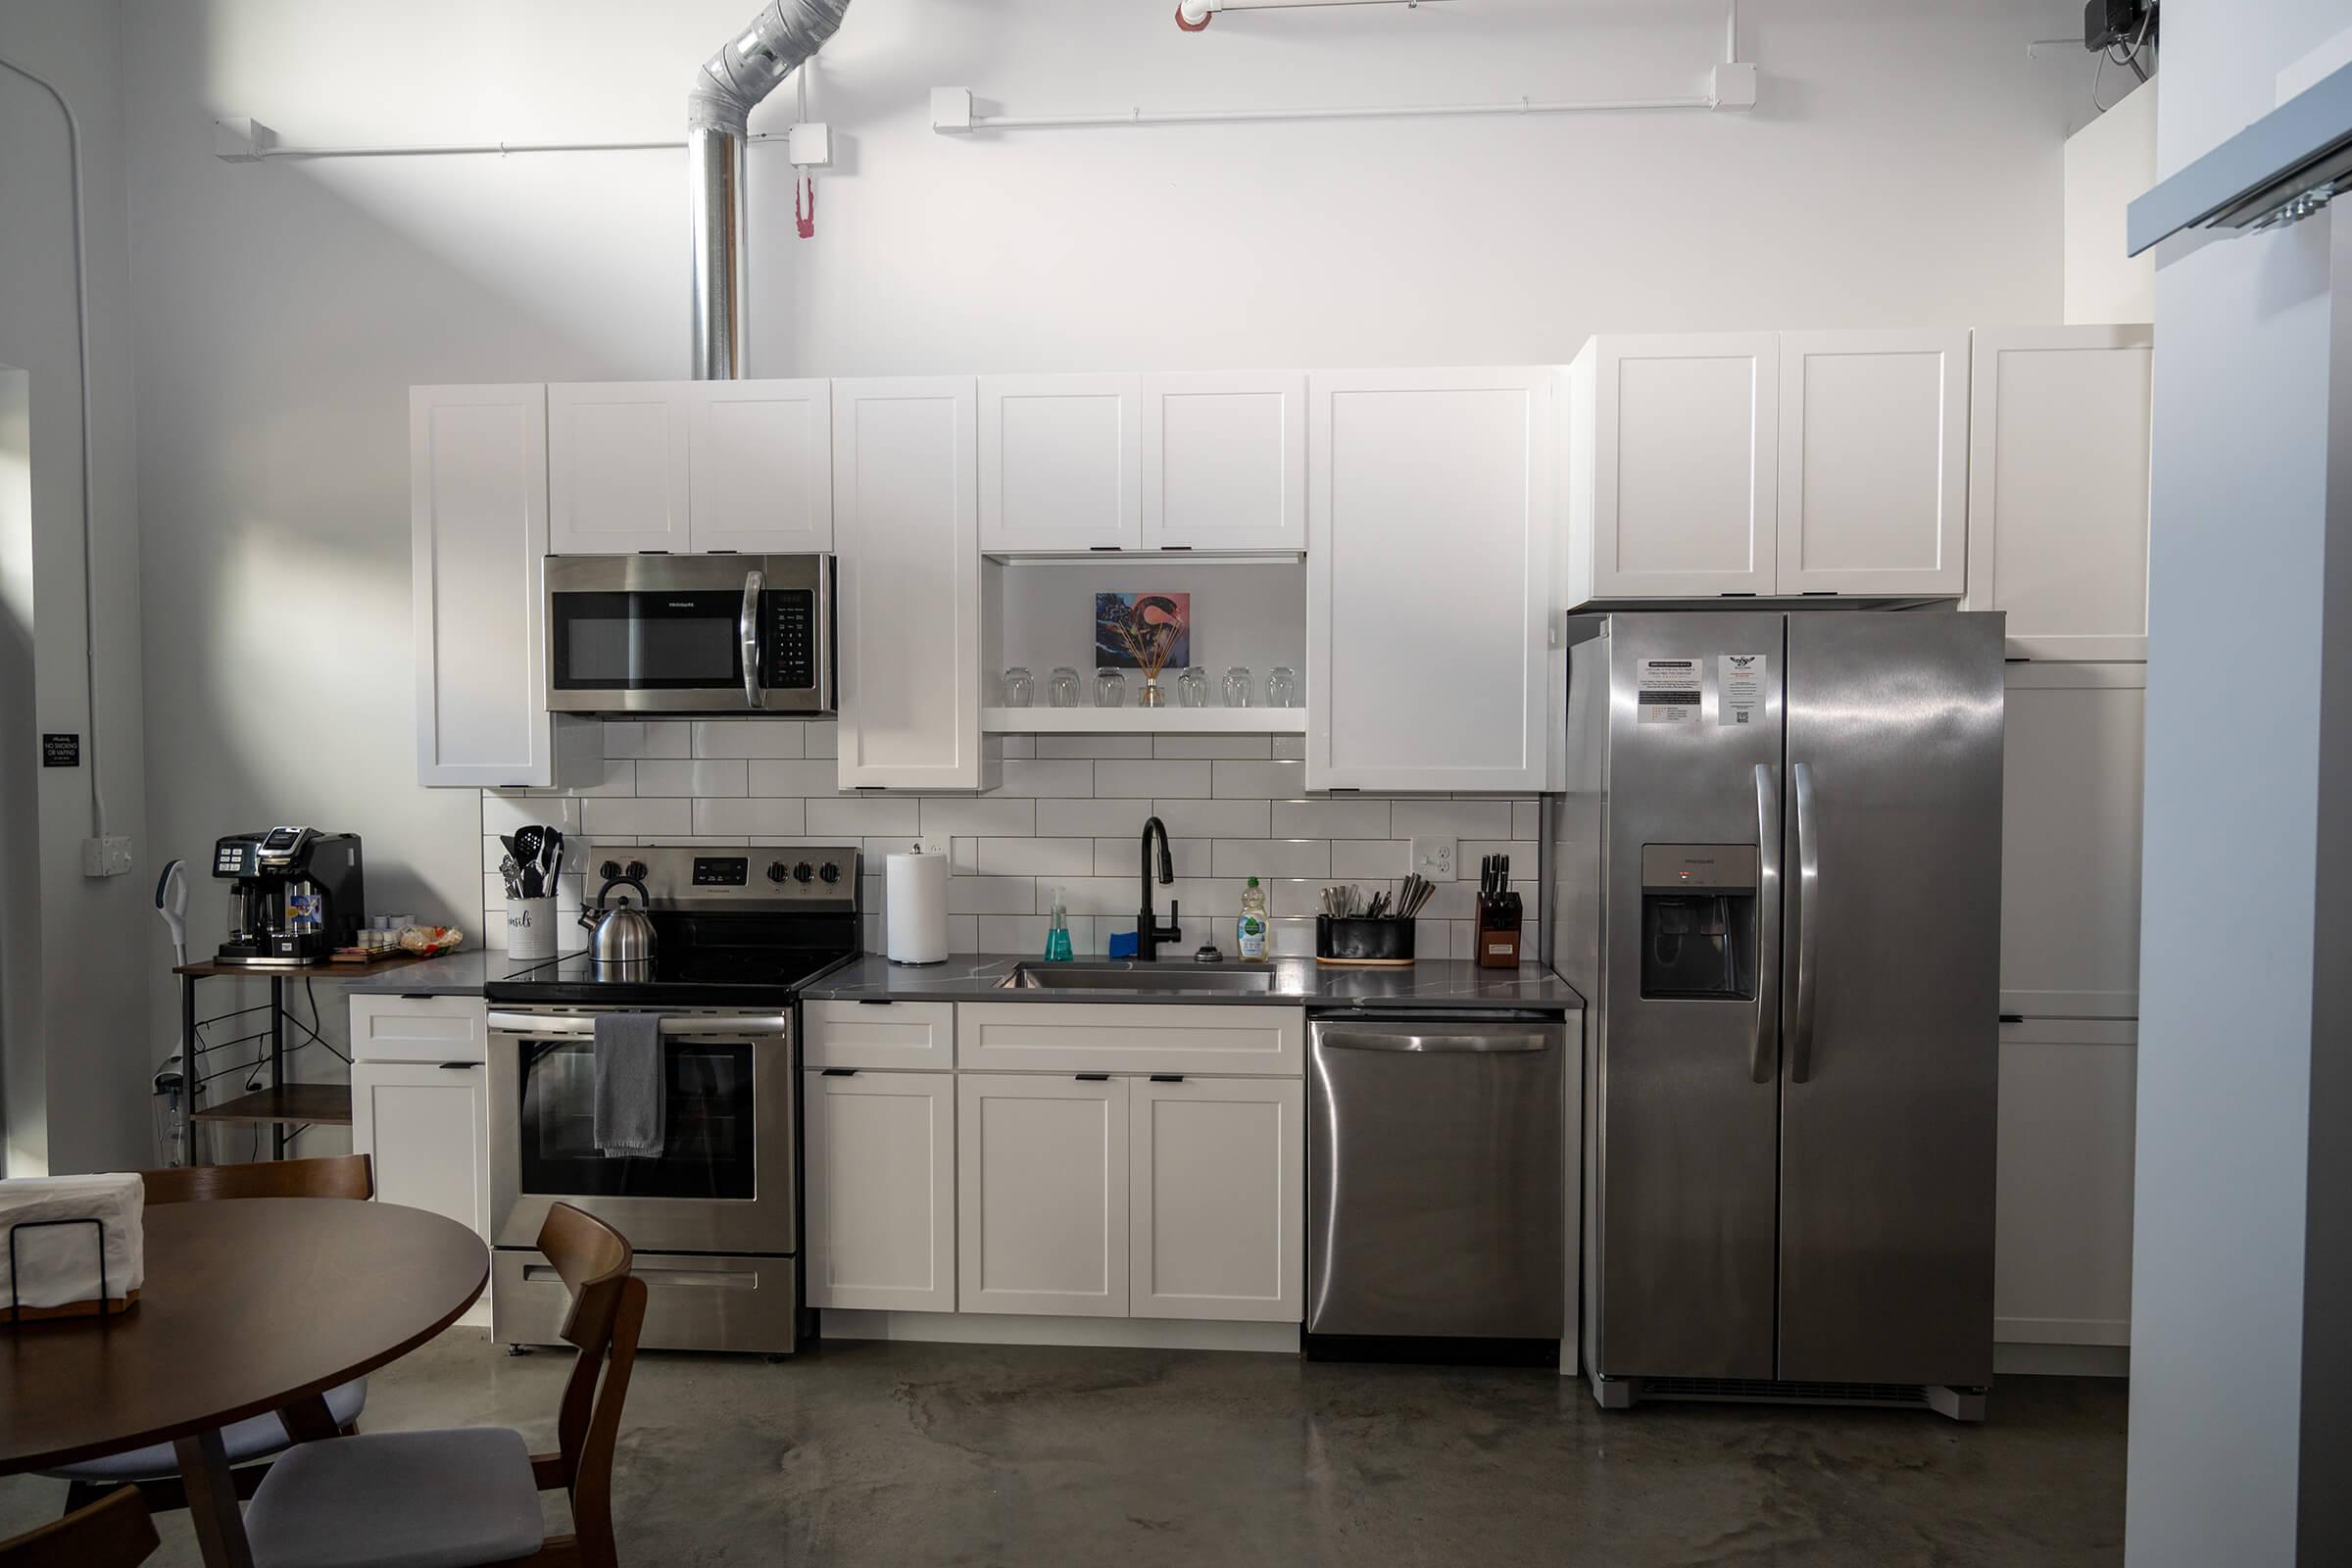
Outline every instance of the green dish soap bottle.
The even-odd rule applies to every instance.
[[[1268,906],[1266,894],[1256,877],[1249,877],[1242,899],[1238,927],[1238,957],[1250,961],[1263,961],[1267,956]]]
[[[1073,956],[1072,943],[1067,921],[1066,906],[1062,890],[1055,888],[1050,910],[1050,921],[1044,956],[1047,961],[1069,961]]]

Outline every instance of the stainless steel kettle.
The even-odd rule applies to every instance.
[[[641,902],[651,903],[644,884],[636,878],[622,876],[606,879],[592,906],[583,907],[579,924],[591,931],[589,956],[597,979],[651,979],[658,936],[649,914],[643,908],[630,906],[624,893],[617,906],[607,906],[606,901],[614,888],[634,888]]]

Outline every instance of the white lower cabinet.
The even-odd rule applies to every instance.
[[[477,997],[364,994],[350,998],[352,1149],[369,1157],[376,1200],[428,1210],[466,1225],[489,1242],[490,1219],[485,1003]],[[490,1303],[487,1292],[460,1322],[487,1325]]]
[[[947,1311],[956,1310],[956,1081],[950,1073],[834,1070],[805,1072],[807,1300],[811,1307]]]
[[[1294,1079],[1142,1079],[1129,1083],[1130,1316],[1296,1322],[1302,1318],[1304,1241],[1303,1083]]]
[[[2130,1342],[2135,1119],[2136,1023],[2124,1020],[2032,1019],[2001,1024],[1996,1225],[1995,1338],[2002,1343],[2126,1347]]]
[[[1109,1076],[1054,1077],[1009,1074],[959,1074],[957,1081],[957,1207],[958,1307],[965,1312],[1123,1317],[1129,1313],[1129,1083]]]

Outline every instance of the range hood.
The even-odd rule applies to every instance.
[[[2133,201],[2128,211],[2128,254],[2137,256],[2171,235],[2191,228],[2262,229],[2296,220],[2324,208],[2342,185],[2352,189],[2352,65],[2332,73]]]

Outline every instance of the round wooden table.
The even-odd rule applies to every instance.
[[[321,1199],[252,1199],[169,1204],[145,1210],[145,1275],[138,1305],[119,1317],[47,1321],[0,1331],[0,1475],[42,1469],[167,1441],[174,1443],[205,1562],[242,1567],[251,1560],[219,1429],[251,1415],[281,1410],[293,1435],[305,1440],[334,1435],[322,1392],[399,1358],[447,1328],[474,1302],[488,1282],[489,1250],[471,1229],[424,1210],[382,1203]]]

